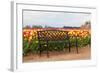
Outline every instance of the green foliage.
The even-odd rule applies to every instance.
[[[38,40],[34,40],[36,39],[32,40],[29,42],[27,41],[29,40],[23,40],[23,55],[28,55],[26,54],[30,52],[33,53],[37,53],[40,49],[38,47]],[[64,48],[68,48],[68,43],[67,45],[68,41],[66,40],[62,41],[49,41],[48,44],[49,42],[48,47],[49,51],[51,51],[55,50],[56,51],[60,51],[64,49]],[[77,38],[78,43],[78,47],[83,47],[87,45],[90,45],[91,43],[91,37],[89,36],[82,38]],[[76,39],[72,37],[70,39],[71,47],[75,47],[75,41]],[[47,48],[46,42],[42,41],[41,43],[42,45],[42,50],[46,50],[46,46]]]
[[[23,43],[23,55],[26,55],[29,51],[29,44],[28,40],[24,40]]]

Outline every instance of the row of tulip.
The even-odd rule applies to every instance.
[[[42,29],[24,29],[23,32],[23,36],[24,40],[28,40],[29,42],[33,39],[34,40],[35,38],[36,40],[38,36],[37,35],[37,31],[44,30]],[[92,34],[88,31],[90,30],[78,30],[80,29],[76,30],[77,29],[73,30],[69,30],[65,29],[65,31],[68,31],[68,34],[73,37],[73,36],[77,36],[83,38],[84,38],[91,35]],[[54,35],[59,35],[57,33]]]
[[[23,29],[23,54],[27,55],[26,54],[30,51],[33,52],[37,52],[38,50],[38,41],[37,36],[38,38],[37,31],[45,30],[43,29]],[[72,37],[75,36],[79,37],[78,40],[78,46],[82,46],[81,47],[86,45],[89,44],[90,44],[91,36],[91,34],[89,30],[74,29],[59,29],[65,31],[67,32],[67,30],[70,37],[71,45],[72,48],[75,42],[75,39]],[[52,48],[53,47],[48,47],[51,48],[52,51],[56,44],[56,48],[58,46],[59,47],[60,46],[62,50],[64,48],[62,48],[64,44],[62,43],[63,44],[59,43],[61,44],[55,43],[55,45],[53,44],[54,45],[50,44],[54,47]],[[57,34],[53,33],[56,35],[54,36],[59,35],[59,33],[55,33]],[[56,49],[59,50],[59,49],[60,48]],[[64,34],[65,36],[65,33]]]

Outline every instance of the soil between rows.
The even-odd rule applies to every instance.
[[[49,61],[62,61],[67,60],[65,61],[70,60],[82,60],[91,59],[91,48],[88,46],[84,46],[86,47],[79,48],[79,52],[77,55],[76,48],[71,48],[71,52],[69,53],[68,49],[64,51],[56,52],[58,51],[49,52],[49,58],[48,58],[46,53],[44,51],[40,57],[39,54],[32,54],[30,53],[29,55],[25,56],[23,56],[23,62],[26,62],[24,63],[29,62],[36,62]]]

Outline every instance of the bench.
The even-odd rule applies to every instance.
[[[55,41],[59,43],[60,40],[60,42],[63,41],[61,42],[66,41],[65,44],[69,45],[68,46],[69,52],[71,51],[70,48],[71,44],[70,41],[70,36],[68,35],[68,31],[58,30],[40,30],[42,31],[37,31],[38,37],[38,47],[40,55],[41,57],[43,43],[40,42],[45,42],[46,49],[47,57],[49,57],[49,52],[48,47],[49,43],[53,43],[51,42]],[[77,36],[76,39],[75,44],[77,52],[78,54],[78,47],[77,40]]]

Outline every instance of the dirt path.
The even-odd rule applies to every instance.
[[[85,46],[87,47],[79,48],[79,52],[77,55],[76,50],[75,48],[71,48],[71,52],[69,53],[67,49],[65,52],[50,52],[49,55],[51,57],[48,58],[46,54],[47,53],[43,53],[41,57],[37,54],[31,54],[27,56],[24,56],[23,58],[23,62],[32,62],[45,61],[54,61],[67,60],[79,60],[90,59],[91,57],[91,50],[89,46]]]

